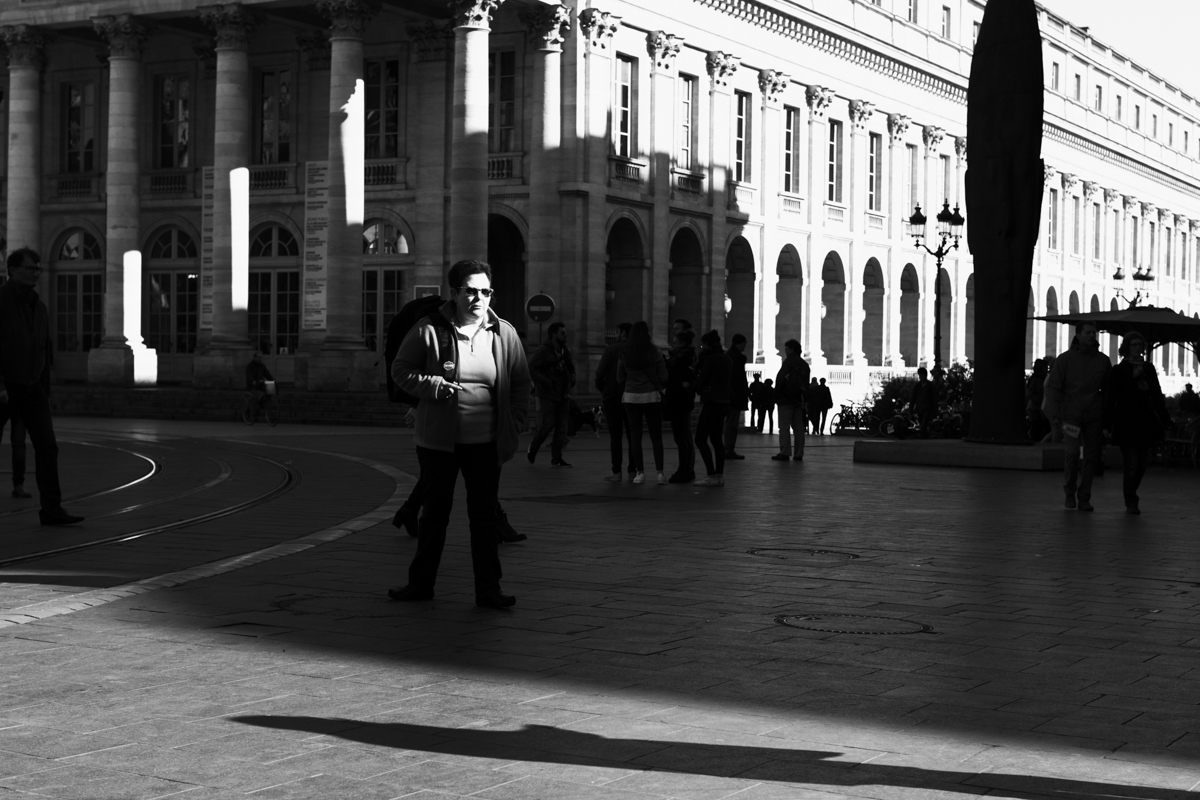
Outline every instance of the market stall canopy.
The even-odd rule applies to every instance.
[[[1195,348],[1200,338],[1200,319],[1187,316],[1168,308],[1131,305],[1126,309],[1033,317],[1034,319],[1067,324],[1090,322],[1095,323],[1098,331],[1121,335],[1130,331],[1136,331],[1146,337],[1150,348],[1166,343],[1181,343],[1188,344]]]

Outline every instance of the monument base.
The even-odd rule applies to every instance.
[[[379,389],[378,370],[377,362],[382,358],[373,351],[361,349],[359,350],[321,350],[311,354],[306,360],[306,376],[304,384],[309,391],[373,391]],[[296,383],[300,386],[300,377],[298,373]]]
[[[243,389],[245,385],[245,368],[252,358],[254,350],[248,346],[231,348],[212,348],[196,355],[193,361],[193,387],[204,389]]]
[[[126,344],[96,347],[88,352],[87,371],[89,384],[117,386],[155,385],[157,381],[157,355],[155,351],[144,346],[133,348]]]
[[[1006,445],[975,443],[949,439],[912,440],[865,439],[855,442],[853,461],[862,463],[894,464],[1043,471],[1059,471],[1063,470],[1064,452],[1062,444]],[[1106,452],[1106,461],[1110,460]]]

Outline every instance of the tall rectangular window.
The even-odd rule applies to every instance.
[[[1051,69],[1051,89],[1056,92],[1060,91],[1060,64],[1057,62],[1052,62]]]
[[[1173,139],[1174,127],[1173,123],[1168,123],[1168,131],[1167,142],[1169,147],[1173,147]]]
[[[156,87],[157,100],[156,141],[156,166],[160,168],[185,168],[190,166],[190,81],[188,77],[176,75],[164,75],[157,78]]]
[[[785,107],[784,168],[783,182],[784,192],[800,193],[800,145],[801,119],[799,110],[792,107]]]
[[[275,69],[262,71],[259,76],[259,155],[258,164],[288,163],[292,161],[291,141],[292,87],[290,70]]]
[[[1189,147],[1189,131],[1185,130],[1183,133],[1183,153],[1187,154]]]
[[[917,146],[909,143],[906,147],[906,163],[904,173],[904,187],[903,196],[907,202],[907,208],[903,211],[904,215],[910,214],[917,204],[919,195],[919,159]]]
[[[1072,197],[1073,246],[1072,251],[1075,255],[1081,254],[1082,242],[1082,224],[1081,199],[1077,197]]]
[[[919,11],[918,4],[919,0],[907,0],[907,20],[912,23],[916,23],[918,18]]]
[[[695,127],[695,112],[697,105],[698,80],[695,76],[681,75],[679,81],[680,96],[678,109],[679,117],[677,125],[678,139],[676,160],[679,169],[690,170],[694,168],[693,162]]]
[[[952,12],[950,6],[943,6],[941,22],[941,34],[943,38],[950,39],[951,37],[952,25]]]
[[[751,180],[750,171],[751,115],[752,106],[750,94],[742,92],[735,92],[736,112],[736,117],[734,165],[734,180],[740,182],[747,182]]]
[[[974,22],[972,32],[972,44],[977,43],[980,31],[981,25],[979,22]]]
[[[627,158],[632,157],[636,146],[634,139],[634,97],[636,89],[636,60],[619,54],[616,65],[616,79],[613,128],[614,144],[616,155]]]
[[[1134,125],[1135,129],[1141,130],[1142,124],[1142,112],[1141,105],[1135,104]]]
[[[1156,229],[1154,221],[1148,222],[1148,254],[1149,258],[1147,268],[1152,273],[1157,265]]]
[[[883,136],[872,132],[869,136],[868,188],[868,209],[872,211],[883,211]]]
[[[1173,232],[1170,228],[1164,227],[1163,232],[1164,246],[1165,252],[1164,256],[1165,268],[1165,273],[1168,277],[1172,275],[1173,265]]]
[[[1082,100],[1082,76],[1077,72],[1074,76],[1073,91],[1073,97],[1077,102]]]
[[[1057,189],[1050,188],[1049,192],[1048,215],[1048,235],[1049,233],[1048,246],[1050,250],[1058,250],[1058,222],[1059,218],[1058,203],[1059,193]]]
[[[1130,235],[1129,239],[1130,245],[1131,265],[1136,269],[1139,265],[1139,239],[1138,235],[1140,219],[1133,217],[1130,221]]]
[[[364,62],[365,108],[365,159],[394,158],[399,155],[400,121],[400,61],[395,59],[372,59]]]
[[[62,163],[64,172],[70,173],[93,172],[96,167],[95,157],[96,153],[96,101],[94,84],[90,82],[69,83],[63,86],[63,152]]]
[[[1182,229],[1179,233],[1180,249],[1180,278],[1186,281],[1188,274],[1187,251],[1187,231]]]
[[[1121,256],[1120,237],[1120,210],[1113,210],[1112,216],[1113,248],[1113,262],[1118,265],[1123,265],[1123,260]]]
[[[1151,118],[1151,137],[1157,140],[1158,134],[1158,116],[1156,113],[1152,113]]]
[[[951,159],[949,155],[940,155],[938,163],[938,185],[942,192],[942,197],[938,198],[932,198],[936,207],[939,200],[949,201],[953,196],[953,173],[951,163]]]
[[[1115,98],[1115,117],[1118,122],[1122,121],[1123,117],[1123,97],[1118,94]]]
[[[1101,225],[1102,219],[1102,209],[1100,203],[1093,203],[1092,212],[1093,236],[1093,253],[1092,258],[1097,261],[1101,259],[1102,247]]]
[[[516,129],[516,53],[513,49],[489,52],[489,131],[488,144],[490,153],[502,153],[513,152],[516,147],[515,137]]]
[[[836,203],[843,203],[843,126],[841,121],[831,120],[829,124],[829,137],[827,159],[827,200]]]
[[[1100,84],[1095,86],[1094,101],[1094,111],[1103,113],[1103,88]]]

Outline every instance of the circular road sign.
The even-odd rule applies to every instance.
[[[555,304],[553,300],[550,296],[543,293],[532,295],[528,300],[526,306],[526,310],[529,317],[532,321],[539,323],[543,323],[549,320],[553,314],[555,309]]]

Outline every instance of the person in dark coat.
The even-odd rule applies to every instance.
[[[730,406],[724,422],[724,441],[725,459],[744,460],[744,456],[735,451],[738,433],[744,414],[749,409],[749,388],[745,368],[748,359],[744,354],[747,344],[747,338],[741,333],[732,336],[731,345],[726,354],[733,367],[730,379]]]
[[[707,477],[693,481],[694,485],[715,487],[724,486],[723,470],[726,455],[722,438],[722,432],[726,416],[730,413],[731,379],[735,366],[721,349],[720,335],[715,329],[701,336],[702,352],[699,368],[699,376],[693,386],[703,402],[695,433],[696,445],[706,466]]]
[[[1105,428],[1111,432],[1113,443],[1120,447],[1124,470],[1123,491],[1127,513],[1140,514],[1138,490],[1155,447],[1163,441],[1171,420],[1155,367],[1145,357],[1147,343],[1140,333],[1132,331],[1125,334],[1119,349],[1122,360],[1111,372],[1108,389],[1105,393]]]
[[[24,479],[26,468],[26,432],[19,416],[14,414],[11,418],[11,448],[12,480],[13,484],[12,497],[20,499],[28,499],[32,496],[24,487]],[[0,442],[2,442],[4,425],[0,422]]]
[[[1194,391],[1192,383],[1186,383],[1184,392],[1180,395],[1179,402],[1179,406],[1180,412],[1188,416],[1193,417],[1200,415],[1200,396]]]
[[[1071,349],[1060,355],[1051,368],[1045,386],[1044,409],[1052,424],[1061,425],[1065,450],[1064,461],[1064,507],[1087,512],[1094,510],[1090,500],[1093,477],[1100,462],[1103,439],[1102,431],[1105,409],[1104,393],[1112,367],[1109,357],[1098,350],[1096,325],[1091,322],[1078,323]]]
[[[563,457],[563,450],[567,444],[567,421],[571,394],[576,382],[576,370],[571,352],[567,346],[567,332],[564,322],[554,322],[548,329],[546,340],[528,359],[529,372],[537,394],[539,413],[537,430],[527,452],[527,460],[532,464],[540,447],[551,434],[551,465],[555,467],[572,467]]]
[[[920,438],[929,438],[929,423],[937,411],[937,395],[935,385],[928,378],[928,370],[921,366],[918,370],[918,383],[914,385],[910,401],[918,421],[918,429]]]
[[[621,398],[625,388],[625,382],[617,380],[618,364],[632,327],[632,323],[624,322],[618,325],[617,340],[606,348],[601,357],[594,379],[595,388],[602,394],[602,406],[610,437],[611,474],[604,479],[611,482],[620,482],[622,478],[622,436],[629,442],[630,430],[626,414]],[[629,472],[631,480],[636,472],[635,466],[632,461],[632,445],[630,441],[630,453]]]
[[[1034,363],[1032,374],[1026,381],[1026,412],[1028,436],[1031,442],[1041,442],[1051,431],[1051,426],[1042,408],[1044,400],[1044,384],[1049,372],[1048,362],[1044,359],[1039,358]]]
[[[774,388],[774,398],[779,408],[779,432],[780,452],[770,458],[777,461],[803,460],[805,445],[807,404],[811,403],[818,385],[815,378],[809,383],[811,372],[810,365],[802,358],[800,344],[797,340],[791,339],[784,343],[785,358],[776,376]]]
[[[696,377],[696,352],[693,346],[694,330],[682,328],[674,337],[674,344],[667,358],[668,375],[665,402],[673,437],[679,453],[679,467],[668,479],[669,483],[689,483],[695,480],[695,451],[691,428],[691,416],[695,403],[695,393],[693,387]]]

